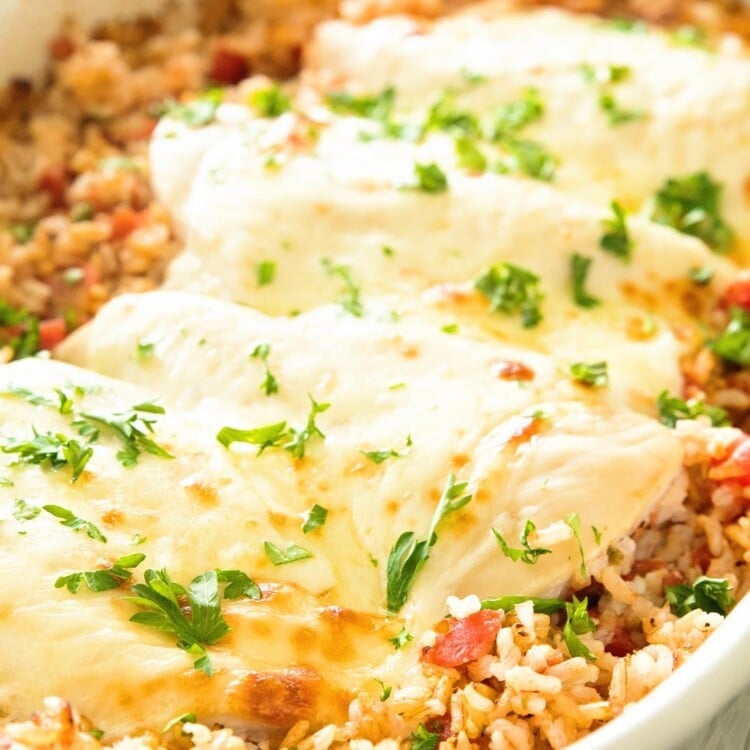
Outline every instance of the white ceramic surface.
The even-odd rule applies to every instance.
[[[633,706],[620,718],[575,745],[575,750],[750,750],[750,596],[740,603],[718,632],[693,656],[688,665],[656,689],[644,700]],[[158,11],[162,4],[161,0],[0,0],[0,81],[15,75],[36,76],[43,70],[47,41],[55,34],[64,18],[74,16],[86,25],[105,19]]]

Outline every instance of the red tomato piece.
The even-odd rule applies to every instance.
[[[49,43],[49,53],[52,58],[59,61],[65,60],[72,55],[75,50],[75,43],[68,37],[60,35],[52,38]]]
[[[744,272],[740,272],[735,280],[729,285],[724,294],[723,301],[729,306],[737,306],[750,311],[750,273]]]
[[[40,190],[47,192],[50,196],[53,207],[60,207],[65,205],[65,193],[67,186],[67,181],[68,177],[66,167],[62,164],[52,164],[45,169],[40,178],[38,186]]]
[[[246,59],[242,56],[228,49],[219,46],[213,53],[208,76],[219,83],[231,85],[235,84],[244,79],[248,73],[248,65]]]
[[[424,661],[447,668],[458,667],[478,659],[490,652],[503,620],[503,614],[492,610],[482,610],[462,619],[452,618],[448,623],[448,633],[438,635],[434,646],[427,651],[423,657]]]
[[[63,318],[59,317],[41,321],[39,325],[40,349],[51,350],[64,339],[67,334],[67,327]]]
[[[709,470],[709,478],[720,481],[725,480],[730,480],[742,485],[750,485],[750,438],[744,437],[734,445],[728,457]]]
[[[115,239],[121,239],[127,236],[140,226],[141,222],[141,217],[138,213],[128,206],[118,206],[113,211],[111,217],[111,225],[112,237]]]

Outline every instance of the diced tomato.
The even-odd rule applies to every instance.
[[[66,324],[63,318],[59,317],[41,321],[39,325],[40,348],[48,350],[52,349],[64,339],[67,334],[67,329]]]
[[[50,196],[53,207],[60,207],[65,205],[65,193],[67,186],[68,177],[66,167],[62,164],[52,164],[45,169],[40,178],[38,186],[40,190],[47,192]]]
[[[714,466],[709,471],[709,478],[720,481],[725,480],[730,480],[744,486],[750,485],[750,438],[743,436],[743,438],[736,443],[727,457]]]
[[[503,614],[490,610],[481,610],[463,619],[451,619],[448,623],[448,633],[438,635],[434,646],[427,651],[423,657],[424,661],[447,668],[458,667],[478,659],[490,652],[503,620]]]
[[[739,273],[737,277],[728,287],[724,293],[723,300],[728,306],[737,306],[750,311],[750,273],[745,271]]]
[[[121,239],[126,237],[141,225],[142,221],[141,215],[128,206],[119,206],[114,209],[111,217],[112,235],[113,239]]]
[[[691,557],[692,563],[701,569],[704,574],[706,572],[713,558],[708,546],[705,544],[693,550]]]
[[[605,645],[605,651],[617,657],[623,657],[635,651],[637,647],[630,634],[624,627],[618,625],[612,638],[609,643]]]
[[[494,364],[492,368],[492,373],[501,379],[515,381],[529,381],[534,379],[535,375],[534,370],[523,363],[518,361],[507,360],[503,360]]]
[[[60,35],[52,38],[49,43],[49,53],[52,58],[59,61],[65,60],[72,55],[75,50],[75,43],[67,36]]]
[[[247,76],[249,68],[246,59],[242,56],[230,50],[223,47],[218,47],[214,50],[209,70],[209,77],[219,83],[230,85],[236,84]]]

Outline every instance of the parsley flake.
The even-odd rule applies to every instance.
[[[424,724],[420,723],[415,731],[409,736],[410,746],[410,750],[436,750],[440,742],[440,737],[439,733],[434,733],[430,732],[425,728]]]
[[[279,566],[314,557],[312,552],[293,543],[291,543],[284,551],[270,541],[264,541],[264,552],[274,566]]]
[[[56,589],[65,588],[72,594],[77,594],[83,584],[93,593],[116,589],[131,579],[133,574],[131,569],[137,567],[146,557],[141,552],[117,558],[111,567],[98,570],[77,572],[57,578],[54,585]]]
[[[473,494],[465,493],[468,482],[455,482],[455,476],[452,472],[449,476],[431,521],[426,538],[418,540],[414,532],[406,531],[400,535],[390,551],[387,563],[387,607],[390,612],[398,612],[406,602],[417,575],[429,558],[431,550],[438,540],[436,530],[440,523],[446,516],[459,510],[471,501]]]
[[[602,220],[601,224],[604,231],[599,240],[599,244],[602,249],[622,259],[626,262],[630,261],[634,243],[629,234],[626,222],[626,213],[620,204],[616,201],[612,201],[611,206],[613,217]]]
[[[699,286],[707,286],[712,280],[714,276],[714,270],[706,265],[701,267],[693,267],[688,270],[688,277],[690,281]]]
[[[485,128],[485,135],[489,140],[497,142],[514,136],[527,126],[541,119],[545,113],[545,106],[538,89],[528,88],[523,91],[522,99],[500,105],[488,118]]]
[[[61,433],[39,433],[32,426],[33,438],[27,441],[11,439],[5,445],[0,448],[5,454],[17,454],[17,463],[25,463],[38,465],[46,463],[55,470],[68,465],[71,470],[71,483],[77,481],[93,454],[93,448],[86,448],[76,440],[68,437]]]
[[[263,369],[264,378],[259,388],[268,396],[278,392],[278,384],[276,379],[269,369],[267,362],[271,349],[269,344],[265,343],[260,343],[255,347],[250,355],[251,358],[260,358]]]
[[[539,277],[531,271],[509,263],[504,262],[490,267],[475,283],[474,288],[491,301],[491,310],[509,314],[520,313],[523,327],[528,328],[536,326],[542,319],[540,306],[543,296],[539,287]]]
[[[146,341],[140,340],[137,343],[137,357],[139,361],[144,361],[153,358],[154,355],[155,343]]]
[[[302,529],[303,533],[307,534],[323,526],[326,522],[329,510],[315,503],[305,514]]]
[[[41,512],[41,508],[28,504],[23,498],[16,498],[14,501],[14,510],[12,514],[13,518],[18,521],[21,522],[32,520],[38,516]]]
[[[528,518],[520,537],[522,548],[513,548],[508,545],[500,533],[493,527],[491,530],[504,556],[515,562],[520,561],[526,564],[531,565],[536,564],[540,556],[551,553],[551,549],[541,548],[532,548],[527,538],[537,529],[535,523]]]
[[[363,306],[360,299],[361,291],[360,287],[354,281],[351,274],[351,269],[347,266],[339,264],[335,264],[328,258],[322,258],[321,263],[328,276],[332,278],[338,278],[344,283],[344,293],[339,302],[342,308],[347,312],[356,317],[362,317],[364,313]]]
[[[413,636],[407,631],[405,627],[402,627],[401,631],[394,637],[387,640],[393,645],[396,650],[400,650],[409,642],[413,641]]]
[[[468,137],[460,137],[455,140],[454,147],[458,165],[465,170],[476,173],[484,173],[487,168],[488,161],[486,157],[473,139]]]
[[[750,366],[750,313],[739,307],[733,307],[730,313],[730,321],[712,345],[713,350],[722,358],[727,361],[742,366]]]
[[[277,117],[291,109],[291,99],[283,90],[279,84],[274,83],[268,87],[256,89],[248,96],[248,102],[262,117]]]
[[[547,151],[544,146],[536,142],[517,138],[513,138],[502,142],[506,153],[496,168],[501,174],[507,172],[524,174],[532,178],[550,182],[554,177],[557,165],[557,159]]]
[[[257,285],[260,287],[271,284],[275,279],[277,264],[273,261],[259,261],[256,266],[256,275]]]
[[[242,571],[234,569],[224,570],[220,569],[215,570],[218,582],[228,584],[224,590],[224,598],[229,600],[245,597],[255,600],[261,599],[261,591],[257,584]]]
[[[715,579],[701,576],[691,585],[684,584],[665,587],[666,599],[675,615],[681,617],[691,611],[699,609],[705,612],[713,612],[725,615],[736,603],[731,594],[731,587],[728,581],[724,579]]]
[[[714,181],[707,172],[701,171],[690,175],[668,179],[657,192],[654,198],[651,215],[652,221],[670,226],[683,233],[697,237],[702,240],[715,252],[725,253],[731,250],[735,237],[733,229],[723,220],[720,210],[722,187],[720,183]]]
[[[482,609],[498,610],[502,610],[507,613],[513,610],[516,605],[529,601],[533,604],[535,612],[543,614],[553,614],[566,608],[563,600],[552,598],[540,598],[516,595],[486,599],[481,602]]]
[[[188,103],[179,103],[173,100],[167,100],[154,108],[153,113],[156,117],[168,117],[184,123],[190,127],[201,127],[212,123],[215,118],[216,112],[224,97],[224,91],[218,87],[208,91],[203,95]]]
[[[730,422],[727,412],[721,407],[710,405],[697,399],[684,400],[670,394],[665,390],[660,393],[657,399],[657,405],[660,421],[669,427],[674,428],[678,420],[689,419],[695,419],[701,416],[707,416],[713,426],[729,426]]]
[[[572,283],[572,293],[575,304],[583,308],[591,308],[599,305],[602,302],[597,298],[589,294],[586,290],[586,280],[593,258],[574,253],[570,259],[570,271]]]
[[[166,459],[171,459],[175,457],[156,443],[148,434],[154,432],[153,426],[156,420],[143,416],[148,414],[161,415],[165,413],[164,408],[151,402],[145,402],[134,406],[128,411],[109,415],[88,413],[82,413],[73,421],[73,425],[78,428],[79,434],[92,442],[98,440],[101,428],[105,428],[122,443],[122,448],[116,454],[116,458],[124,467],[131,467],[137,464],[142,451]]]
[[[157,571],[150,569],[145,572],[144,583],[134,585],[132,589],[133,595],[125,599],[142,610],[131,616],[130,621],[177,636],[177,646],[196,658],[193,666],[211,676],[214,668],[204,646],[214,644],[230,632],[230,628],[221,614],[218,577],[216,571],[209,571],[193,579],[187,589],[172,580],[165,569]],[[189,617],[183,604],[186,599],[189,606]]]
[[[435,194],[444,192],[448,190],[448,180],[444,172],[435,162],[430,163],[415,163],[413,167],[415,182],[407,187],[423,192]]]
[[[596,625],[588,613],[588,598],[579,601],[574,594],[572,603],[565,603],[567,620],[563,629],[563,638],[571,657],[582,657],[589,661],[595,661],[596,657],[588,648],[578,636],[583,634],[592,632],[596,629]]]
[[[578,546],[581,561],[579,570],[582,577],[588,577],[585,561],[585,555],[581,538],[581,521],[580,516],[576,513],[571,513],[565,516],[564,521],[572,531]]]
[[[57,505],[45,505],[41,508],[48,513],[59,519],[61,524],[77,532],[83,530],[89,538],[106,544],[107,540],[95,524],[80,517],[78,517],[70,510]]]
[[[590,363],[581,362],[573,363],[570,367],[570,373],[573,381],[582,385],[593,388],[603,388],[609,386],[609,378],[606,361]]]
[[[23,308],[15,308],[0,299],[0,346],[10,346],[16,359],[32,356],[38,352],[40,347],[39,319]]]

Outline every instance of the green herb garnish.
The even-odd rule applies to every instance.
[[[475,283],[474,288],[490,300],[492,311],[498,311],[507,314],[520,313],[523,327],[528,328],[534,327],[541,321],[542,317],[540,306],[543,296],[539,287],[539,277],[532,272],[515,265],[505,262],[491,266]]]
[[[72,470],[71,483],[77,481],[94,452],[90,447],[86,448],[77,441],[61,433],[39,433],[32,426],[33,438],[28,441],[21,441],[11,438],[0,450],[7,454],[16,454],[18,463],[26,463],[38,465],[48,463],[51,468],[56,470],[67,465]]]
[[[588,613],[588,599],[578,600],[574,594],[572,603],[565,603],[567,620],[563,629],[563,637],[571,657],[582,657],[589,661],[595,661],[596,657],[588,648],[578,636],[595,630],[596,626]]]
[[[720,208],[722,186],[713,180],[707,172],[702,171],[682,177],[668,179],[657,192],[654,198],[651,215],[652,221],[670,226],[683,233],[698,237],[716,252],[725,253],[730,250],[734,241],[734,231],[722,218]]]
[[[271,373],[267,363],[267,360],[271,350],[269,344],[265,343],[260,343],[255,347],[250,355],[251,358],[260,358],[263,369],[264,378],[259,388],[268,396],[278,392],[279,388],[275,376]]]
[[[731,311],[730,321],[712,345],[713,350],[726,361],[743,366],[750,366],[750,313],[739,307],[733,307]]]
[[[292,543],[284,551],[271,542],[265,540],[264,545],[265,554],[274,566],[279,566],[295,562],[306,559],[312,558],[313,554],[308,550]]]
[[[570,263],[570,269],[572,284],[572,293],[575,304],[583,308],[591,308],[599,305],[601,301],[586,292],[586,281],[589,270],[594,259],[576,253],[571,256]]]
[[[43,510],[59,519],[61,524],[77,532],[83,530],[89,538],[106,544],[107,540],[95,524],[80,517],[78,517],[70,510],[57,505],[43,505]]]
[[[630,237],[626,222],[626,213],[618,202],[612,201],[611,206],[613,217],[602,220],[601,224],[604,231],[600,238],[599,244],[602,249],[624,260],[629,263],[634,243]]]
[[[713,426],[729,426],[730,422],[727,412],[720,407],[709,405],[697,399],[684,400],[676,396],[670,395],[668,391],[662,391],[657,398],[657,404],[660,421],[667,426],[674,428],[678,420],[687,419],[695,419],[701,416],[708,416]]]
[[[326,272],[329,277],[339,278],[344,284],[344,295],[339,299],[339,303],[345,311],[356,317],[362,317],[364,313],[364,309],[360,299],[361,293],[361,289],[354,280],[351,274],[351,269],[347,266],[339,264],[335,264],[328,258],[322,258],[321,263]]]
[[[732,589],[728,581],[724,579],[717,579],[701,576],[691,585],[684,584],[665,587],[665,596],[670,605],[672,611],[676,616],[681,617],[691,611],[699,609],[705,612],[714,612],[725,616],[736,603],[730,593]]]
[[[262,117],[277,117],[291,109],[291,99],[283,90],[279,84],[273,83],[268,87],[254,90],[248,97],[248,102]]]
[[[596,388],[603,388],[609,386],[609,379],[606,361],[590,363],[581,362],[575,363],[570,366],[571,378],[576,382],[589,387]]]
[[[438,538],[436,531],[441,521],[448,515],[462,508],[472,500],[472,494],[464,494],[468,485],[464,482],[456,483],[455,475],[450,473],[439,502],[432,518],[426,538],[419,540],[413,531],[402,532],[390,552],[387,563],[387,605],[389,612],[398,612],[406,602],[417,575],[429,558],[431,549],[436,543]]]
[[[402,627],[401,631],[394,637],[387,640],[393,645],[396,650],[400,650],[409,642],[413,641],[413,636],[407,631],[405,627]]]
[[[55,588],[66,588],[71,594],[76,594],[84,583],[91,592],[101,592],[115,589],[131,579],[133,574],[131,569],[136,567],[145,559],[145,555],[141,553],[135,553],[117,559],[111,567],[99,570],[77,572],[57,578],[54,584]]]
[[[302,530],[305,535],[323,526],[326,522],[329,510],[315,503],[305,514]]]
[[[541,548],[532,548],[527,538],[537,529],[535,523],[528,518],[520,536],[521,548],[513,548],[508,545],[500,533],[493,527],[491,530],[504,556],[515,562],[519,561],[531,565],[536,564],[540,556],[551,553],[551,549]]]

